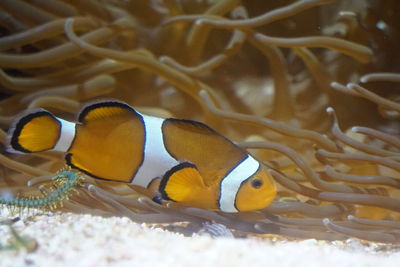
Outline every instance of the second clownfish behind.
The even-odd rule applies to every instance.
[[[234,212],[263,209],[272,202],[276,194],[276,189],[265,167],[244,150],[238,147],[229,140],[206,125],[195,121],[169,118],[163,119],[140,114],[127,104],[117,101],[104,101],[86,105],[79,114],[77,124],[56,117],[46,110],[40,109],[21,115],[9,130],[9,152],[19,152],[28,153],[52,150],[66,152],[67,164],[95,178],[129,183],[146,188],[157,178],[161,178],[159,192],[163,199],[175,201],[190,206],[227,212]]]

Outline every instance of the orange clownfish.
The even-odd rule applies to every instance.
[[[103,101],[86,105],[79,114],[77,124],[56,117],[46,110],[38,109],[21,115],[10,128],[8,138],[8,151],[28,153],[52,150],[66,152],[66,160],[67,164],[94,178],[130,183],[146,188],[156,179],[161,178],[159,193],[163,199],[175,201],[182,204],[199,208],[229,212],[256,210],[264,208],[272,202],[276,194],[276,189],[264,165],[229,140],[206,125],[196,121],[169,118],[165,119],[142,115],[127,104],[117,101]]]

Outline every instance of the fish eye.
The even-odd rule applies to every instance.
[[[251,181],[251,186],[257,189],[261,187],[263,183],[262,181],[258,179],[255,179]]]

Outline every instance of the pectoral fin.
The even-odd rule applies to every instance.
[[[187,162],[183,162],[173,167],[173,168],[166,172],[160,184],[159,190],[163,199],[168,200],[172,200],[178,202],[186,202],[193,198],[193,194],[197,194],[198,190],[205,187],[203,180],[195,165],[191,163]]]

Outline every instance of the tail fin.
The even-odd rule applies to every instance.
[[[10,152],[19,152],[28,153],[44,151],[52,149],[55,147],[60,137],[62,122],[49,112],[42,109],[38,109],[36,110],[21,114],[13,123],[8,132],[8,141],[9,145],[7,149]]]

